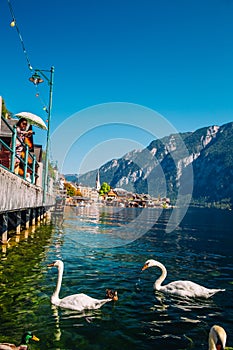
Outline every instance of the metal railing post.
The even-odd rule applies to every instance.
[[[24,146],[26,146],[25,149],[26,147],[24,162],[24,173],[23,177],[25,181],[26,179],[27,170],[28,164],[28,158],[29,148],[27,144]]]
[[[13,127],[12,142],[11,156],[11,160],[10,171],[13,172],[14,172],[15,164],[16,146],[16,137],[17,135],[16,126]]]
[[[32,171],[32,184],[35,184],[35,177],[36,179],[35,175],[36,163],[36,157],[34,154],[33,156]]]

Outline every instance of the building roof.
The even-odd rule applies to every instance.
[[[111,189],[108,193],[109,198],[110,196],[115,197],[118,195],[112,190]]]

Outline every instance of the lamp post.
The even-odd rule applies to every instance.
[[[46,197],[46,193],[48,189],[48,175],[49,155],[49,149],[50,129],[50,125],[51,115],[52,105],[53,85],[54,71],[54,67],[52,66],[50,70],[45,70],[35,69],[35,72],[29,80],[35,85],[38,85],[39,83],[43,83],[44,80],[40,77],[42,76],[48,82],[49,86],[49,101],[48,108],[46,108],[46,111],[48,115],[47,120],[48,120],[47,133],[46,146],[45,161],[45,165],[43,181],[43,203],[45,203]],[[46,74],[47,73],[51,73],[50,74],[49,78]]]

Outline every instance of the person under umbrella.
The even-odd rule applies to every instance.
[[[28,137],[30,138],[32,136],[33,132],[30,128],[30,130],[27,130],[28,126],[28,122],[27,119],[23,118],[21,118],[16,124],[17,137],[16,138],[16,155],[19,156],[15,158],[15,162],[14,169],[15,174],[19,174],[20,166],[20,159],[18,159],[18,157],[22,157],[22,153],[24,150],[24,148],[25,138]]]

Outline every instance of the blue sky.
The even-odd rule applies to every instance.
[[[45,0],[36,1],[32,0],[11,1],[18,27],[22,36],[28,57],[33,68],[48,69],[55,66],[51,128],[52,134],[65,123],[70,123],[70,129],[77,128],[77,134],[83,123],[89,124],[89,130],[85,135],[71,145],[66,159],[60,159],[57,145],[51,145],[51,160],[58,161],[62,172],[69,173],[84,172],[99,166],[109,159],[117,157],[138,146],[146,147],[155,135],[150,130],[135,126],[133,121],[128,125],[109,114],[110,125],[101,125],[101,116],[99,116],[99,127],[92,128],[88,114],[81,111],[93,111],[93,106],[118,102],[138,105],[158,112],[177,132],[192,131],[202,127],[215,124],[220,125],[233,121],[233,28],[232,20],[233,10],[233,0],[98,0],[69,0],[65,1]],[[37,89],[28,80],[31,75],[16,28],[9,26],[12,19],[7,0],[2,0],[0,7],[0,24],[1,38],[0,93],[3,97],[9,110],[15,113],[22,111],[29,111],[39,115],[46,121],[47,116],[43,109],[43,101],[48,102],[48,86],[45,82],[39,86],[40,97],[36,97]],[[45,132],[36,128],[35,142],[45,144]],[[59,139],[60,147],[63,143],[63,138],[69,138],[68,132]],[[77,118],[77,123],[69,122],[75,114]]]

